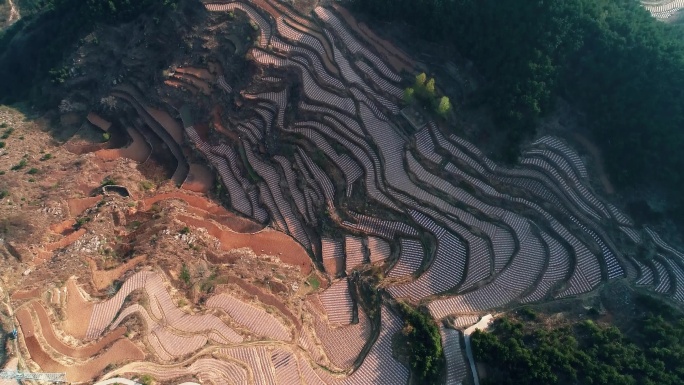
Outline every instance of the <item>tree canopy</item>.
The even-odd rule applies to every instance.
[[[488,80],[484,94],[511,144],[533,134],[538,118],[550,112],[559,96],[563,97],[586,113],[587,123],[602,151],[612,178],[620,187],[637,186],[654,182],[668,188],[675,200],[684,201],[683,195],[677,192],[684,186],[684,153],[680,150],[684,144],[684,107],[680,101],[684,87],[684,41],[681,26],[669,25],[656,20],[634,0],[578,0],[556,1],[482,0],[355,0],[355,7],[381,19],[402,20],[414,26],[417,33],[441,44],[451,44],[462,54],[473,61],[478,69]]]
[[[36,101],[41,101],[39,86],[51,76],[62,79],[66,70],[61,63],[73,50],[77,40],[90,32],[100,23],[111,23],[132,19],[156,6],[162,9],[175,9],[178,0],[43,0],[29,2],[31,13],[21,19],[0,35],[0,73],[9,75],[0,77],[0,103],[12,103],[32,97]]]
[[[669,317],[657,312],[646,312],[635,320],[629,337],[616,327],[601,325],[589,320],[548,329],[541,321],[523,323],[505,318],[496,321],[489,332],[476,332],[472,335],[473,353],[478,361],[490,364],[487,371],[488,377],[482,384],[512,385],[543,384],[549,385],[580,384],[613,385],[672,385],[684,383],[684,372],[681,365],[681,358],[684,354],[684,321],[679,317]]]

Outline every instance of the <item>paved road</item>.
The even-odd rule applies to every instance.
[[[488,315],[483,316],[479,322],[472,326],[468,328],[464,331],[464,337],[466,348],[466,352],[473,376],[474,385],[479,385],[479,377],[472,352],[470,335],[476,330],[486,330],[493,317],[491,314],[486,314]]]

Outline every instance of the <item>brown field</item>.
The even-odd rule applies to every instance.
[[[98,270],[95,261],[89,258],[87,258],[91,272],[93,287],[98,291],[103,290],[113,283],[115,280],[120,278],[124,273],[147,259],[147,256],[143,255],[139,255],[121,265],[109,270]]]
[[[214,183],[214,174],[208,167],[202,164],[191,163],[189,173],[181,187],[186,190],[201,193],[206,193],[210,191]]]
[[[48,344],[59,353],[66,356],[81,359],[87,359],[98,354],[108,346],[126,333],[126,327],[120,327],[112,331],[96,342],[82,347],[73,347],[68,345],[61,341],[54,331],[51,325],[52,323],[46,310],[39,302],[33,302],[31,305],[39,321],[41,333]]]
[[[74,221],[73,219],[67,219],[67,220],[54,224],[50,226],[50,230],[56,234],[65,235],[67,235],[73,231],[73,227]]]
[[[221,244],[221,249],[227,251],[246,247],[252,250],[257,254],[264,254],[276,256],[284,263],[299,267],[302,274],[306,275],[310,273],[312,268],[312,264],[310,259],[303,247],[292,238],[284,233],[267,228],[257,233],[251,234],[242,234],[223,229],[213,221],[200,219],[181,214],[177,218],[189,226],[206,228],[208,233],[218,239]]]
[[[149,157],[152,150],[143,137],[136,129],[127,128],[127,132],[132,139],[132,141],[127,147],[116,149],[104,149],[96,151],[95,155],[105,160],[115,160],[121,157],[131,159],[139,163],[145,162]]]
[[[60,326],[63,331],[77,339],[81,340],[85,339],[86,333],[88,326],[88,322],[83,320],[89,320],[93,310],[93,304],[84,299],[77,285],[75,278],[70,278],[66,284],[67,294],[65,314],[66,312],[66,317]]]
[[[326,274],[327,273],[332,277],[336,276],[345,270],[345,263],[344,258],[330,258],[325,260],[324,258],[323,263]]]
[[[92,124],[97,127],[106,132],[108,132],[111,127],[112,123],[104,119],[95,113],[91,112],[87,115],[87,120]]]
[[[209,69],[192,67],[178,67],[175,71],[179,73],[184,73],[189,74],[203,80],[207,82],[213,83],[215,80],[215,76],[211,73]]]
[[[89,382],[100,375],[107,366],[125,363],[130,361],[143,359],[145,355],[141,350],[128,339],[121,339],[114,343],[112,347],[97,357],[84,363],[66,366],[53,359],[43,348],[37,339],[34,335],[33,337],[25,337],[25,342],[32,360],[41,367],[44,372],[61,372],[66,373],[67,382]]]
[[[50,252],[60,249],[64,248],[70,245],[83,235],[86,233],[86,229],[82,228],[75,231],[56,242],[50,243],[47,244],[43,247],[45,251]]]
[[[24,290],[19,290],[13,293],[10,298],[13,300],[23,300],[35,298],[39,297],[43,289],[44,288],[38,287],[36,287],[36,288]]]
[[[237,233],[254,233],[262,230],[264,226],[247,218],[240,217],[232,213],[221,206],[219,206],[205,197],[192,195],[181,192],[174,192],[170,193],[163,193],[144,200],[142,210],[146,211],[150,209],[153,204],[164,200],[173,199],[178,199],[188,203],[187,211],[202,218],[213,220]]]
[[[69,199],[68,201],[69,215],[72,217],[76,217],[80,215],[84,212],[89,208],[93,206],[101,200],[103,196],[96,196],[94,197],[79,198]]]

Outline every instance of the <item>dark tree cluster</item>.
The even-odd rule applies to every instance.
[[[684,320],[648,312],[634,321],[635,330],[630,330],[630,338],[615,327],[600,325],[590,320],[583,321],[573,325],[547,329],[541,324],[536,322],[524,324],[505,318],[496,321],[489,332],[475,332],[472,336],[473,353],[478,361],[487,364],[487,378],[481,384],[513,385],[534,384],[562,385],[569,384],[623,385],[672,385],[684,383],[684,372],[680,361],[684,354]]]
[[[671,191],[674,202],[682,203],[684,195],[677,193],[684,185],[684,153],[680,150],[684,144],[684,107],[681,96],[684,91],[684,41],[681,26],[665,24],[654,19],[634,0],[578,0],[556,1],[482,0],[355,0],[355,7],[379,19],[404,21],[413,26],[416,33],[429,40],[454,46],[459,52],[473,61],[478,69],[488,80],[485,98],[512,144],[533,134],[537,119],[552,110],[558,97],[562,96],[586,113],[587,122],[603,152],[612,177],[619,186],[638,186],[655,182]]]
[[[0,33],[0,73],[6,75],[0,77],[0,103],[12,103],[28,99],[40,104],[40,85],[49,80],[62,81],[68,76],[67,69],[62,61],[73,52],[78,41],[93,30],[100,23],[114,23],[133,19],[144,12],[150,12],[158,9],[162,11],[175,9],[178,0],[32,0],[27,2],[29,12],[7,30]]]
[[[413,308],[404,303],[398,303],[398,308],[404,321],[404,326],[401,332],[402,336],[401,340],[401,353],[408,355],[409,363],[411,368],[412,374],[416,379],[415,383],[426,384],[434,384],[439,382],[439,377],[444,366],[443,352],[441,342],[441,338],[438,327],[430,315]]]

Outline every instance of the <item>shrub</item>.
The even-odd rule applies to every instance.
[[[40,161],[45,161],[51,159],[52,159],[52,154],[48,153],[46,154],[44,154],[40,159]]]
[[[187,285],[189,285],[191,279],[190,272],[186,264],[183,264],[181,270],[179,278]]]
[[[410,104],[414,102],[415,98],[415,92],[414,88],[411,87],[404,89],[403,100],[405,103]]]
[[[9,128],[3,132],[2,136],[0,136],[1,139],[5,139],[9,138],[9,137],[14,131],[14,129],[13,128]]]
[[[103,142],[106,142],[110,140],[111,136],[111,134],[107,132],[103,133],[102,136]]]
[[[143,190],[147,191],[153,188],[155,184],[149,181],[145,180],[145,181],[140,182],[140,185]]]
[[[5,148],[6,146],[6,142],[2,141],[0,141],[0,148]]]
[[[22,159],[21,159],[19,163],[11,167],[11,170],[16,171],[21,169],[25,167],[27,164],[28,163],[26,159],[24,158]]]
[[[74,230],[78,230],[79,229],[85,224],[91,220],[89,217],[81,217],[80,219],[79,217],[73,226]]]
[[[440,100],[438,105],[436,109],[437,114],[445,118],[447,117],[452,108],[449,98],[447,96],[443,96]]]
[[[101,187],[113,185],[117,185],[117,181],[113,178],[111,176],[107,176],[103,181],[100,186]]]
[[[27,174],[32,175],[38,174],[39,172],[40,171],[36,168],[32,168],[27,171]]]
[[[0,199],[3,199],[7,197],[8,195],[9,197],[9,191],[5,190],[0,190]]]

